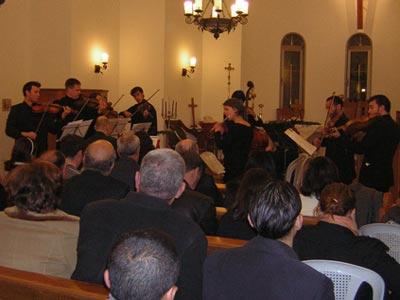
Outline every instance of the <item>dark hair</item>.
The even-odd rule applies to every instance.
[[[330,159],[326,157],[314,157],[309,163],[306,169],[303,179],[302,185],[300,190],[302,194],[306,196],[311,196],[313,193],[317,199],[319,199],[321,192],[325,186],[331,183],[339,181],[338,170],[334,162]]]
[[[72,158],[80,151],[84,151],[85,147],[86,147],[86,143],[85,139],[77,135],[71,134],[70,134],[63,137],[60,142],[60,151],[64,154],[66,158]]]
[[[353,193],[349,187],[345,184],[341,183],[333,183],[328,185],[322,190],[320,200],[320,207],[322,212],[328,214],[335,215],[344,216],[351,210],[355,208],[355,198]]]
[[[339,105],[343,106],[344,104],[343,99],[341,97],[337,96],[331,96],[327,98],[326,101],[329,101],[334,100],[331,102],[335,105]]]
[[[299,194],[293,185],[287,182],[275,180],[269,182],[261,188],[255,191],[253,195],[250,197],[249,214],[254,227],[259,234],[264,237],[274,239],[278,239],[286,235],[293,227],[297,217],[300,213],[301,209],[301,202]]]
[[[161,299],[164,294],[176,283],[179,273],[180,264],[178,255],[172,238],[165,233],[151,229],[137,230],[122,234],[112,250],[108,262],[108,268],[111,286],[110,291],[111,295],[116,299],[123,300],[131,299],[150,300]]]
[[[48,150],[40,155],[38,159],[43,161],[47,161],[52,163],[60,169],[61,169],[64,167],[65,163],[65,158],[64,154],[60,151],[56,150]]]
[[[251,152],[245,167],[245,170],[248,170],[252,168],[261,168],[267,172],[268,172],[271,177],[272,178],[276,179],[277,177],[276,167],[275,162],[273,156],[270,152],[260,151],[255,151]]]
[[[6,183],[6,188],[9,194],[9,198],[20,210],[43,213],[55,210],[59,206],[62,181],[62,175],[59,169],[52,163],[45,161],[36,161],[29,164],[19,166],[12,171],[8,177]]]
[[[149,152],[155,149],[153,142],[149,135],[145,132],[144,131],[141,131],[134,133],[139,137],[140,141],[139,162],[139,164],[140,164],[144,156]]]
[[[246,220],[247,216],[249,212],[249,202],[256,192],[256,191],[265,186],[268,182],[272,180],[271,176],[266,170],[259,168],[254,168],[247,171],[244,175],[241,181],[238,189],[236,195],[234,203],[232,205],[231,209],[233,212],[233,219],[237,220],[241,219]]]
[[[21,162],[26,163],[31,162],[32,158],[32,154],[34,150],[34,145],[32,141],[31,140],[24,137],[20,137],[15,140],[15,143],[12,149],[11,157],[12,158],[4,163],[5,169],[6,171],[10,171],[17,166],[14,164],[17,162]]]
[[[65,82],[65,86],[66,90],[68,88],[72,88],[76,85],[81,85],[81,83],[78,79],[74,78],[68,78]]]
[[[244,108],[245,110],[243,103],[244,102],[239,99],[233,98],[229,98],[231,99],[227,99],[223,104],[225,106],[229,106],[237,110],[238,115],[244,116]]]
[[[41,84],[39,82],[35,81],[30,81],[26,83],[25,83],[22,90],[23,91],[23,95],[26,96],[26,92],[31,91],[32,87],[34,86],[38,88],[42,87],[41,86]]]
[[[201,170],[202,170],[203,164],[203,162],[199,154],[195,152],[189,151],[181,153],[180,153],[185,163],[185,171],[188,172],[197,168],[198,168]]]
[[[133,88],[132,88],[130,92],[131,96],[135,96],[133,95],[136,94],[138,92],[142,93],[144,92],[142,88],[138,86],[137,86]]]
[[[384,95],[375,95],[371,97],[370,98],[368,101],[369,103],[373,101],[376,101],[377,105],[380,106],[384,106],[385,110],[385,111],[389,113],[391,109],[391,103],[389,99]]]
[[[246,96],[244,92],[241,90],[237,90],[235,91],[234,91],[231,97],[232,98],[234,98],[242,100],[244,102],[246,100]]]

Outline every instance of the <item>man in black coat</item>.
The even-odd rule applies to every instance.
[[[330,279],[300,261],[292,248],[293,238],[302,225],[301,206],[301,201],[297,190],[287,182],[273,181],[257,186],[250,200],[248,219],[251,224],[258,232],[258,236],[249,241],[245,246],[238,248],[219,252],[207,257],[204,267],[204,281],[203,300],[234,299],[272,299],[277,300],[282,299],[334,299],[333,285]]]
[[[112,198],[113,199],[120,199],[126,196],[129,191],[129,186],[122,182],[114,178],[109,175],[113,167],[116,156],[113,146],[107,140],[98,140],[88,146],[85,152],[83,162],[83,172],[69,179],[64,186],[61,197],[62,198],[61,209],[70,214],[80,216],[83,209],[88,203],[99,200]]]
[[[393,168],[393,158],[400,139],[400,128],[390,116],[390,112],[391,104],[389,99],[383,95],[375,95],[370,98],[369,102],[368,115],[372,118],[364,136],[360,142],[355,142],[353,146],[356,153],[360,153],[364,155],[359,177],[359,182],[368,187],[370,187],[382,192],[387,192],[394,183]]]
[[[175,151],[168,149],[159,149],[149,152],[143,159],[140,170],[136,176],[136,185],[137,193],[133,192],[129,193],[125,199],[119,200],[104,200],[89,204],[82,213],[80,221],[80,230],[78,242],[78,256],[77,265],[72,277],[73,279],[101,283],[108,256],[113,245],[120,234],[132,230],[151,228],[163,231],[170,235],[174,239],[181,262],[181,269],[177,284],[178,291],[175,299],[201,299],[202,281],[202,268],[207,248],[207,242],[200,228],[194,222],[171,209],[170,205],[175,197],[179,197],[185,187],[183,180],[185,169],[184,161]]]
[[[112,127],[110,122],[108,118],[104,116],[100,116],[95,120],[94,132],[87,140],[87,144],[89,144],[95,141],[100,140],[106,140],[110,142],[113,146],[115,151],[117,152],[117,140],[113,137],[111,135],[112,131]]]

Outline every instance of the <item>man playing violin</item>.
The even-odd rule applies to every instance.
[[[36,112],[35,105],[39,103],[40,91],[41,83],[34,81],[30,81],[25,83],[22,90],[24,97],[24,102],[12,106],[6,124],[6,135],[15,139],[22,137],[29,139],[35,144],[36,149],[36,154],[38,155],[47,150],[47,144],[48,132],[55,133],[62,127],[62,119],[67,116],[68,112],[61,113],[61,118],[57,118],[56,115],[48,113],[47,110],[43,110]]]
[[[383,192],[388,192],[389,188],[394,184],[393,169],[393,158],[400,139],[400,128],[390,115],[391,103],[389,99],[383,95],[374,95],[369,100],[368,115],[370,119],[365,130],[366,134],[359,142],[354,142],[353,146],[356,153],[364,154],[362,165],[360,170],[359,181],[364,185]]]
[[[354,152],[349,148],[350,137],[341,133],[341,131],[336,129],[346,124],[349,120],[344,111],[344,104],[342,98],[338,96],[331,96],[326,99],[325,105],[328,115],[322,138],[318,138],[313,142],[317,146],[321,146],[326,147],[325,156],[331,159],[337,166],[339,173],[340,180],[346,184],[350,184],[356,176],[355,169]]]
[[[131,125],[141,123],[152,122],[148,132],[149,135],[157,135],[157,114],[155,109],[148,101],[144,99],[144,92],[142,88],[137,86],[132,89],[130,93],[132,97],[136,100],[137,104],[134,105],[127,110],[121,113],[124,117],[131,118]]]

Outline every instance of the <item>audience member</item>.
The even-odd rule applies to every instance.
[[[43,161],[37,161],[15,168],[9,175],[6,182],[6,188],[9,194],[10,200],[15,206],[6,208],[0,215],[0,238],[2,245],[0,249],[0,265],[16,269],[62,277],[69,278],[76,263],[76,251],[79,226],[79,218],[70,215],[58,209],[60,201],[59,194],[61,190],[62,179],[60,170],[51,163]]]
[[[308,166],[306,167],[302,183],[300,190],[301,194],[300,195],[302,203],[302,209],[301,214],[305,216],[312,216],[316,215],[316,207],[318,206],[320,195],[324,187],[329,184],[335,182],[339,182],[339,177],[337,168],[333,161],[326,157],[316,157],[308,162]]]
[[[155,149],[153,142],[149,135],[144,131],[140,131],[135,133],[139,138],[140,142],[139,161],[138,160],[139,165],[141,164],[142,160],[147,153]]]
[[[83,158],[83,153],[85,149],[86,145],[85,139],[79,136],[70,134],[62,138],[60,142],[60,151],[64,154],[66,162],[65,163],[65,170],[63,178],[68,179],[74,176],[79,174]]]
[[[118,236],[125,231],[151,228],[163,231],[172,236],[176,244],[177,250],[181,259],[181,271],[177,282],[178,290],[176,299],[201,299],[203,262],[206,256],[207,244],[204,234],[194,222],[171,209],[169,205],[184,191],[185,185],[183,181],[185,170],[184,162],[178,153],[169,149],[158,149],[148,153],[144,158],[139,171],[136,175],[136,185],[137,193],[133,192],[129,193],[125,199],[119,200],[106,200],[90,203],[82,212],[78,245],[78,261],[72,279],[101,283],[109,253]]]
[[[229,208],[227,212],[221,219],[217,234],[219,236],[220,236],[249,240],[257,235],[253,227],[249,224],[248,219],[250,199],[253,197],[258,187],[266,184],[274,178],[264,169],[258,168],[252,168],[245,173],[242,179],[235,198],[233,205]]]
[[[140,142],[139,138],[131,131],[126,131],[118,138],[117,143],[118,154],[119,158],[116,160],[115,165],[111,173],[111,176],[125,183],[129,186],[131,191],[135,191],[135,173],[139,170],[138,159],[139,161]]]
[[[10,171],[16,167],[16,166],[25,164],[31,162],[33,157],[34,145],[32,141],[23,137],[22,137],[15,139],[15,143],[12,149],[11,155],[11,159],[7,161],[6,160],[4,164],[4,168],[6,171]]]
[[[377,239],[364,236],[358,236],[357,227],[355,220],[355,199],[350,189],[345,184],[339,183],[332,183],[323,189],[320,199],[321,221],[315,226],[304,227],[296,236],[294,242],[294,248],[301,260],[314,259],[324,259],[341,261],[361,266],[372,270],[381,275],[385,282],[386,287],[392,291],[393,299],[399,299],[400,295],[400,265],[387,253],[388,248],[384,243]]]
[[[138,299],[143,300],[173,300],[177,290],[176,284],[179,273],[179,257],[172,238],[169,236],[159,231],[149,229],[133,231],[123,234],[112,250],[108,261],[108,265],[104,275],[104,279],[105,283],[110,290],[110,295],[109,299],[130,300]]]
[[[114,199],[120,199],[126,196],[129,191],[129,186],[122,182],[110,176],[110,174],[115,162],[116,156],[113,146],[107,140],[98,140],[89,145],[85,152],[83,160],[83,169],[82,173],[73,177],[66,182],[62,194],[62,199],[61,208],[65,211],[73,215],[80,216],[82,210],[88,203],[99,200],[111,198]]]
[[[64,174],[65,164],[65,158],[64,154],[60,151],[56,150],[46,150],[48,151],[42,153],[39,157],[38,159],[40,160],[47,161],[52,163],[57,167],[58,167],[60,171]]]
[[[106,140],[110,142],[113,146],[116,152],[117,150],[117,140],[113,137],[111,135],[112,131],[112,127],[110,122],[108,118],[105,116],[100,116],[96,119],[95,123],[95,127],[94,125],[95,132],[87,139],[87,144],[90,144],[98,140]]]
[[[387,213],[383,216],[383,222],[393,223],[398,224],[400,224],[400,205],[396,205],[396,206],[391,207]]]
[[[195,192],[196,191],[207,196],[212,198],[216,206],[223,206],[223,198],[221,194],[216,186],[214,179],[210,174],[207,174],[206,169],[204,162],[202,162],[201,172],[201,176],[195,188]],[[199,154],[199,150],[198,146],[196,142],[190,139],[185,139],[178,142],[175,147],[175,150],[182,155],[184,153],[188,152],[195,153]]]
[[[217,228],[217,223],[215,206],[212,198],[195,191],[198,182],[201,176],[203,163],[199,155],[195,152],[186,152],[181,155],[185,162],[185,171],[184,180],[186,184],[185,190],[180,197],[175,199],[171,206],[175,210],[179,212],[186,217],[190,218],[200,226],[207,235],[214,235]]]
[[[254,187],[253,195],[249,198],[250,203],[248,216],[250,224],[258,231],[258,236],[252,239],[243,247],[217,252],[206,259],[204,267],[204,278],[203,299],[275,299],[334,299],[333,284],[327,277],[299,261],[292,247],[293,238],[302,225],[301,202],[297,190],[287,182],[279,181],[272,181],[268,183],[261,182],[259,186]]]

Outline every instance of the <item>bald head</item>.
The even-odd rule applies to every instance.
[[[88,169],[95,170],[100,172],[104,175],[109,175],[113,167],[116,158],[116,154],[114,148],[111,143],[105,140],[99,140],[90,144],[87,148],[84,155],[83,166],[84,170]]]
[[[178,153],[182,155],[183,153],[190,152],[199,153],[199,149],[197,144],[198,143],[190,139],[185,139],[183,140],[182,140],[176,144],[175,149]]]
[[[96,119],[95,127],[96,131],[99,131],[104,133],[108,135],[111,133],[111,125],[108,118],[104,116],[101,116]]]

